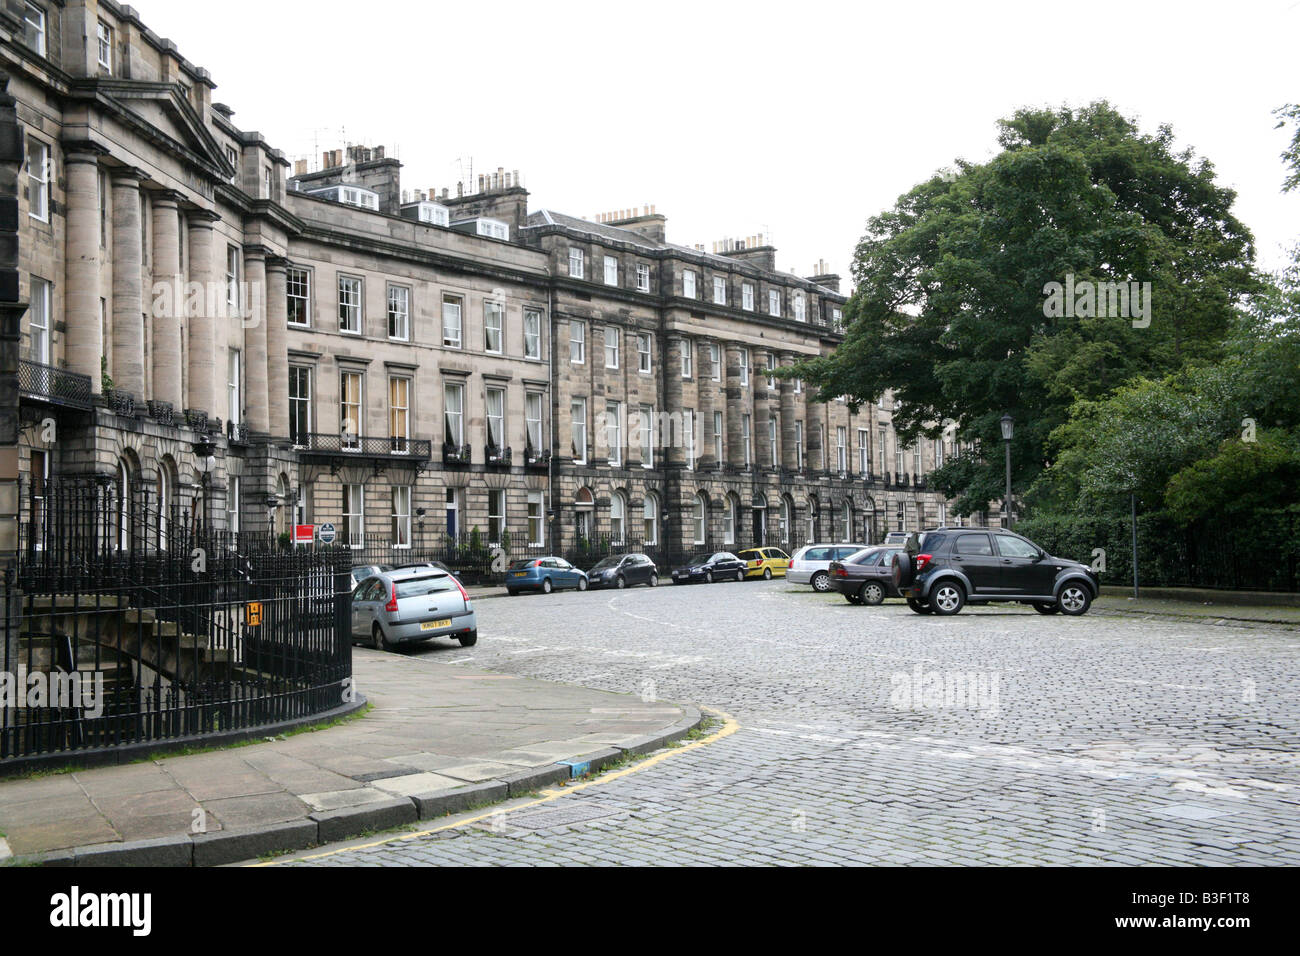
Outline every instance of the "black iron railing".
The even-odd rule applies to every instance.
[[[93,399],[91,378],[87,375],[27,360],[19,360],[19,389],[22,396],[56,404],[85,409],[92,407]]]
[[[248,443],[248,429],[246,423],[230,421],[226,425],[227,439],[232,444],[244,444]]]
[[[380,458],[398,458],[425,461],[431,458],[432,441],[393,436],[361,436],[345,433],[306,433],[295,436],[295,444],[303,454],[334,458],[347,457]]]
[[[442,460],[445,465],[469,465],[471,461],[471,446],[467,444],[457,445],[444,441],[442,452]]]
[[[0,671],[8,674],[45,675],[45,683],[62,691],[38,699],[21,695],[0,705],[0,774],[8,762],[78,757],[84,751],[256,728],[332,711],[347,702],[351,667],[348,568],[341,553],[278,550],[268,538],[208,531],[185,499],[159,501],[137,486],[124,488],[103,479],[49,482],[23,497],[19,562],[4,576],[4,599],[18,614],[4,619]]]
[[[500,448],[490,444],[485,447],[485,459],[487,465],[497,467],[509,467],[512,463],[512,451],[510,447]]]
[[[160,424],[169,425],[174,424],[175,417],[172,403],[162,401],[150,400],[146,404],[149,417],[153,419]]]

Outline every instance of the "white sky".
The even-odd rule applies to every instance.
[[[1300,0],[1238,0],[1234,2],[959,3],[689,2],[423,4],[398,0],[283,2],[279,0],[133,0],[144,22],[214,76],[216,100],[231,105],[240,128],[259,131],[292,159],[357,141],[399,150],[405,188],[455,187],[460,160],[473,158],[475,173],[499,167],[521,170],[533,209],[548,207],[580,216],[653,202],[667,218],[669,241],[688,244],[769,231],[778,251],[778,266],[807,276],[821,258],[844,277],[867,217],[891,206],[901,193],[958,157],[981,161],[996,153],[996,120],[1023,106],[1081,105],[1105,97],[1152,133],[1161,122],[1215,165],[1220,182],[1238,190],[1237,214],[1255,234],[1261,264],[1276,268],[1300,235],[1300,193],[1282,196],[1284,130],[1276,130],[1272,109],[1300,98],[1296,46],[1300,33]]]

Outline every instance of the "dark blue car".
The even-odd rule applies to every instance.
[[[537,591],[548,594],[555,590],[568,588],[584,591],[589,587],[587,574],[558,556],[548,557],[523,559],[515,562],[507,568],[505,585],[509,594],[513,596],[523,591]]]

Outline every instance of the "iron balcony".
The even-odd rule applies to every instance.
[[[92,384],[89,376],[68,370],[23,359],[19,364],[19,389],[21,397],[39,402],[89,410],[93,405]]]
[[[293,442],[302,457],[324,459],[335,461],[343,459],[397,460],[428,461],[431,457],[431,441],[392,436],[361,436],[339,433],[304,433],[294,437]]]

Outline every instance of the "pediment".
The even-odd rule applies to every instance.
[[[223,179],[227,179],[237,171],[228,162],[219,144],[204,125],[195,110],[174,85],[120,81],[111,85],[101,84],[100,94],[117,106],[129,119],[151,138],[162,138]]]

